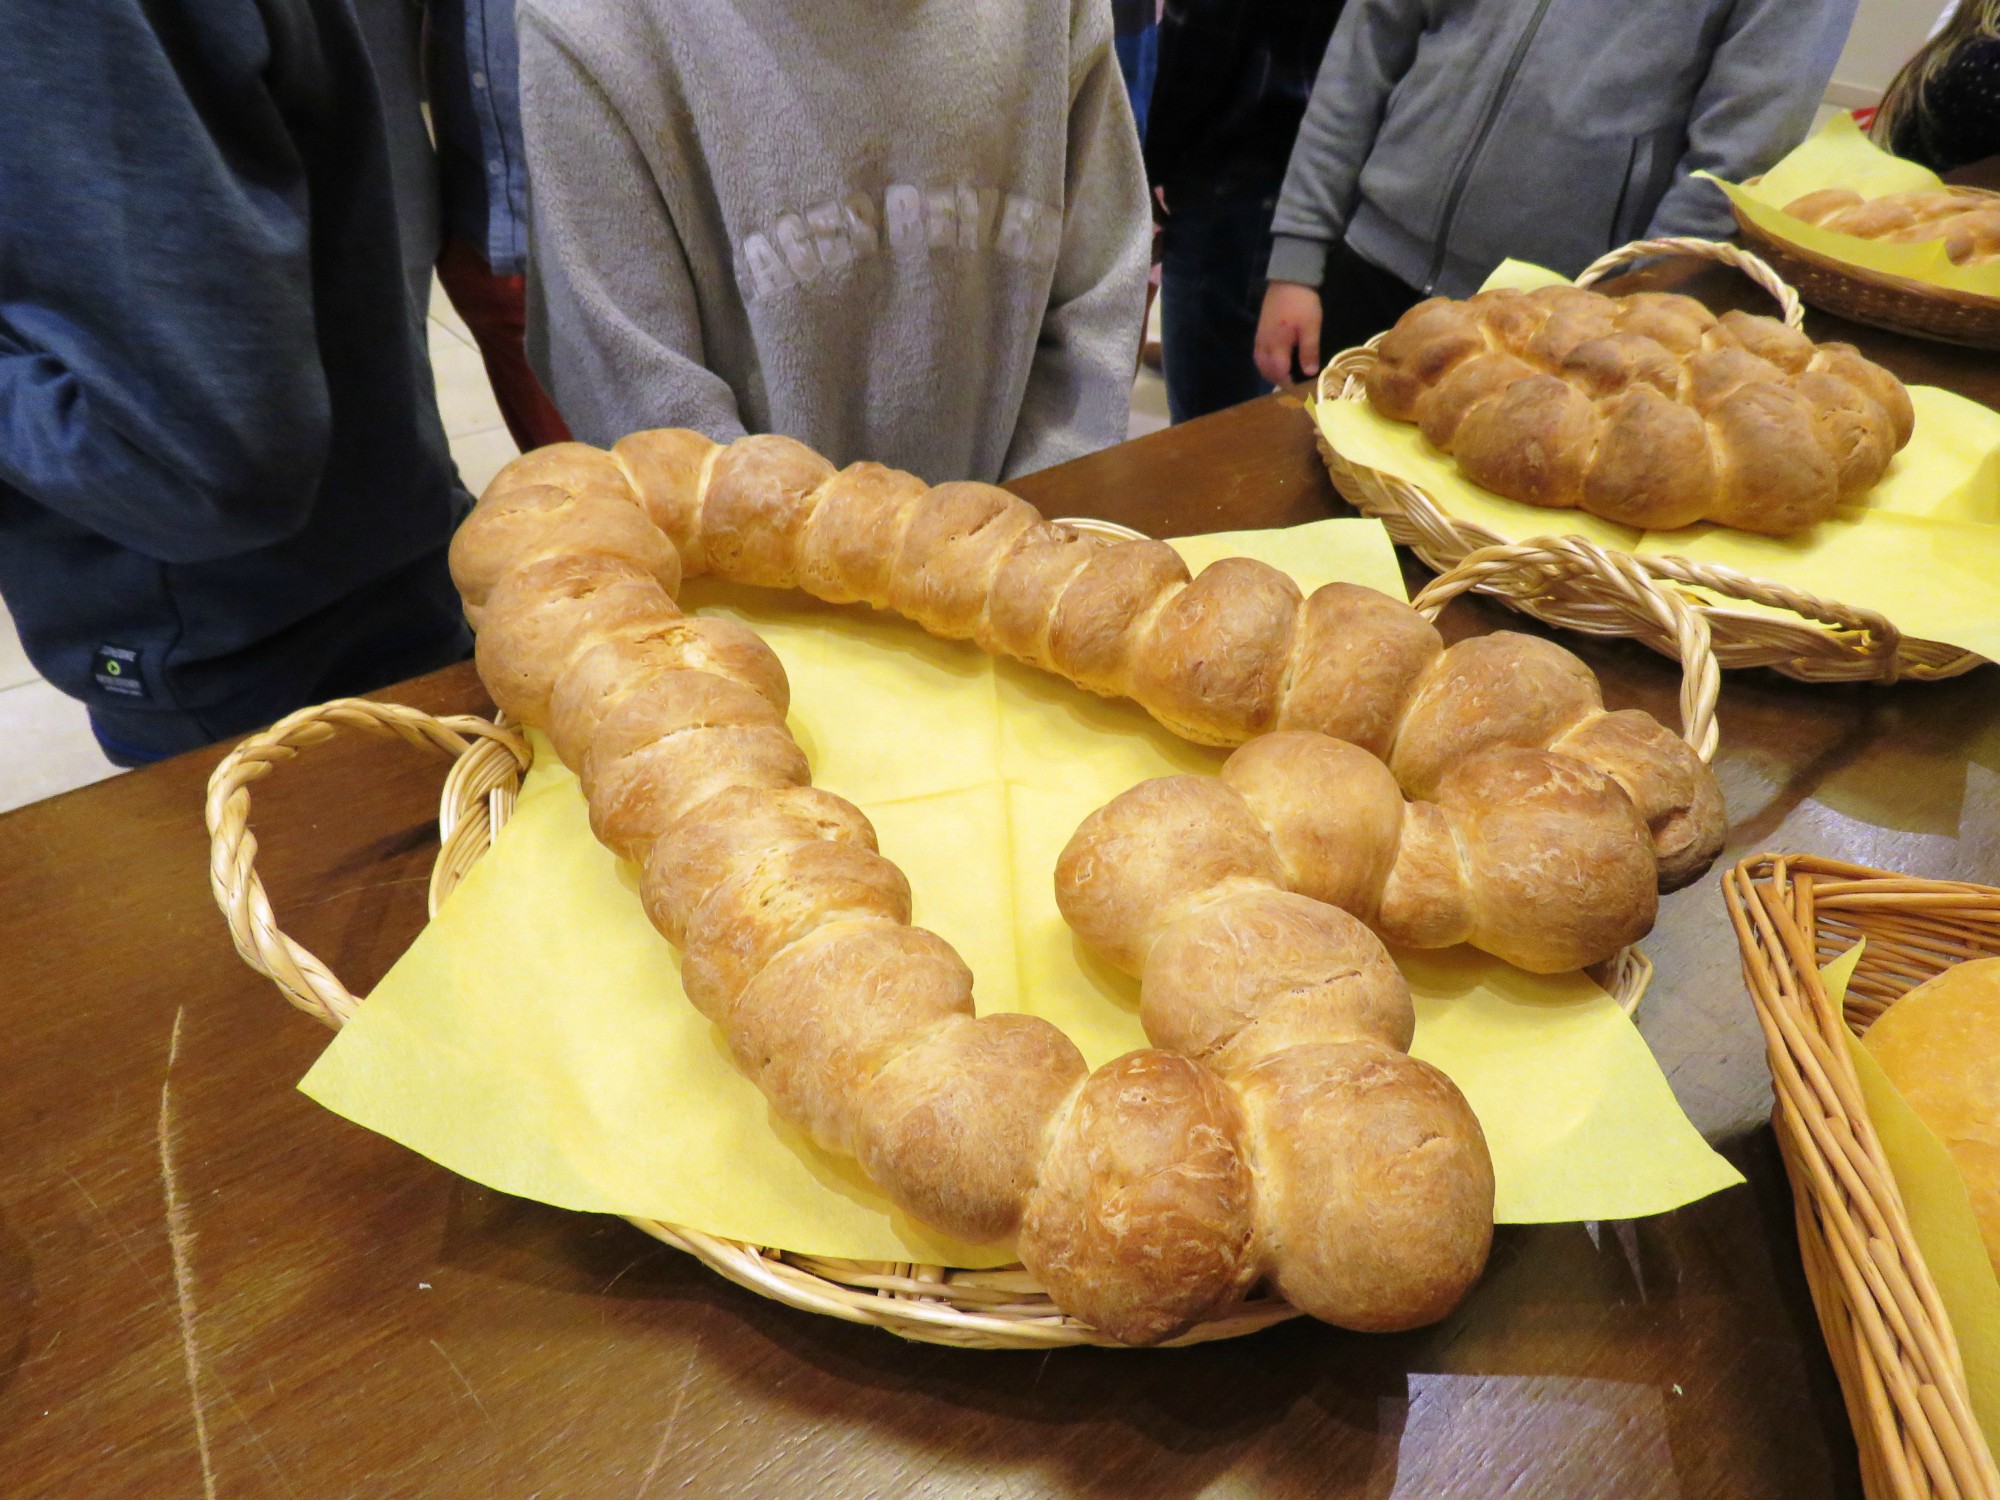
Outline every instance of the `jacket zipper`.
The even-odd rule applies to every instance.
[[[1494,95],[1483,115],[1477,133],[1448,193],[1435,236],[1434,252],[1423,289],[1427,296],[1433,293],[1446,261],[1449,236],[1459,204],[1486,141],[1509,94],[1513,82],[1550,4],[1550,0],[1537,0],[1536,9],[1513,50]]]

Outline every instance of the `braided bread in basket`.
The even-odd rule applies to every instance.
[[[1468,480],[1506,498],[1550,508],[1578,509],[1645,530],[1674,530],[1705,520],[1777,536],[1805,531],[1875,485],[1914,429],[1914,410],[1902,383],[1844,343],[1817,344],[1778,320],[1732,311],[1718,319],[1694,299],[1666,292],[1615,297],[1560,284],[1529,291],[1491,290],[1464,301],[1433,298],[1409,310],[1379,342],[1377,361],[1365,377],[1368,398],[1381,415],[1417,424],[1433,446],[1452,455]]]
[[[1156,1046],[1087,1072],[1072,1043],[1036,1017],[973,1014],[970,974],[943,940],[909,925],[909,889],[857,808],[818,788],[785,725],[787,686],[774,656],[742,626],[682,615],[672,600],[683,570],[897,609],[932,630],[1038,662],[1097,692],[1129,694],[1170,727],[1206,743],[1238,743],[1294,723],[1314,726],[1259,741],[1282,749],[1341,727],[1379,776],[1377,803],[1403,807],[1390,775],[1438,796],[1387,895],[1363,911],[1404,910],[1437,943],[1539,922],[1552,899],[1571,919],[1596,900],[1619,904],[1611,924],[1578,922],[1565,962],[1598,961],[1650,922],[1655,888],[1696,874],[1720,845],[1720,805],[1705,766],[1644,714],[1604,714],[1591,674],[1558,648],[1514,636],[1444,650],[1426,621],[1386,597],[1335,585],[1307,599],[1277,570],[1234,559],[1191,579],[1173,549],[1052,525],[1005,491],[966,483],[939,487],[866,463],[838,471],[797,442],[762,436],[720,447],[692,432],[637,433],[608,453],[572,443],[526,456],[502,472],[454,541],[452,564],[478,635],[479,671],[503,710],[541,727],[580,774],[597,836],[644,869],[639,889],[653,923],[682,950],[684,987],[777,1110],[828,1149],[855,1156],[889,1197],[919,1218],[968,1241],[1016,1237],[1023,1262],[1061,1307],[1125,1343],[1167,1340],[1266,1281],[1306,1312],[1356,1329],[1408,1328],[1446,1313],[1477,1278],[1491,1233],[1492,1169],[1476,1120],[1448,1079],[1406,1054],[1412,1023],[1407,987],[1368,927],[1283,873],[1282,854],[1257,871],[1204,863],[1120,949],[1130,957],[1166,942],[1214,955],[1236,942],[1244,959],[1183,1005],[1154,1000]],[[1453,862],[1487,833],[1527,871],[1512,887]],[[1450,805],[1456,780],[1483,763],[1486,812]],[[1610,893],[1592,882],[1600,864],[1620,877]]]

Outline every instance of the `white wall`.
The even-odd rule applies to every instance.
[[[1927,36],[1945,0],[1860,0],[1857,16],[1825,96],[1828,103],[1847,109],[1875,103],[1894,75]]]

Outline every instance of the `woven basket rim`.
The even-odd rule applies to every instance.
[[[1571,536],[1539,536],[1515,542],[1454,516],[1427,489],[1341,454],[1315,420],[1315,442],[1337,490],[1358,510],[1383,521],[1392,537],[1440,573],[1450,573],[1475,553],[1498,546],[1572,553],[1578,564],[1547,576],[1542,588],[1475,586],[1543,622],[1596,635],[1632,637],[1668,656],[1681,656],[1659,625],[1662,599],[1681,601],[1706,622],[1719,668],[1764,666],[1806,682],[1939,680],[1972,671],[1988,659],[1964,648],[1905,635],[1885,616],[1717,565],[1670,554],[1634,554]],[[1608,254],[1579,275],[1576,285],[1586,285],[1627,264],[1658,255],[1690,254],[1735,265],[1777,298],[1795,327],[1798,297],[1766,263],[1736,246],[1707,241],[1672,239],[1637,242]],[[1366,400],[1363,378],[1376,358],[1381,334],[1328,360],[1314,383],[1317,401]],[[1785,612],[1779,617],[1730,607],[1690,593],[1692,589]]]
[[[1773,1123],[1794,1196],[1802,1257],[1812,1297],[1855,1429],[1865,1489],[1872,1500],[2000,1499],[2000,1469],[1970,1407],[1962,1356],[1861,1097],[1859,1081],[1840,1032],[1858,1035],[1901,993],[1971,954],[2000,955],[2000,888],[1906,876],[1821,856],[1769,853],[1748,856],[1724,875],[1723,895],[1741,950],[1745,982],[1764,1034],[1774,1085]],[[1820,965],[1848,948],[1857,937],[1869,939],[1841,1007],[1834,1008],[1819,978]]]

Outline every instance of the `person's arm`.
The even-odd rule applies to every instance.
[[[0,277],[0,483],[125,547],[172,564],[210,560],[268,545],[294,532],[309,516],[328,451],[331,409],[318,354],[310,271],[311,233],[303,171],[252,69],[229,72],[228,52],[252,53],[253,8],[177,20],[169,45],[152,27],[153,5],[122,3],[18,9],[0,57],[0,139],[7,142],[0,186],[6,245]]]
[[[1078,47],[1084,71],[1072,99],[1068,128],[1063,231],[1050,295],[1015,430],[1003,468],[1003,478],[1030,472],[1124,440],[1143,318],[1150,243],[1150,215],[1138,142],[1107,26],[1099,34],[1085,36]]]
[[[1349,0],[1332,32],[1293,150],[1274,218],[1267,291],[1256,340],[1255,360],[1265,378],[1280,386],[1292,380],[1294,359],[1307,376],[1319,369],[1320,302],[1318,293],[1328,255],[1343,234],[1358,192],[1359,177],[1384,117],[1390,93],[1411,64],[1426,26],[1425,0]]]
[[[1735,227],[1728,201],[1718,187],[1690,174],[1702,169],[1735,183],[1765,171],[1807,136],[1855,13],[1857,0],[1739,0],[1725,21],[1692,108],[1687,133],[1688,144],[1670,186],[1656,208],[1644,236],[1727,237]]]
[[[691,427],[722,443],[743,436],[745,429],[729,386],[706,367],[696,292],[681,241],[651,170],[618,110],[571,44],[532,8],[518,12],[522,124],[527,154],[531,197],[527,344],[530,360],[577,439],[606,447],[631,432],[661,426]]]
[[[1360,175],[1382,123],[1390,93],[1410,66],[1426,26],[1425,0],[1349,0],[1334,28],[1295,143],[1274,218],[1269,277],[1318,288],[1330,247],[1342,237],[1357,194]]]

